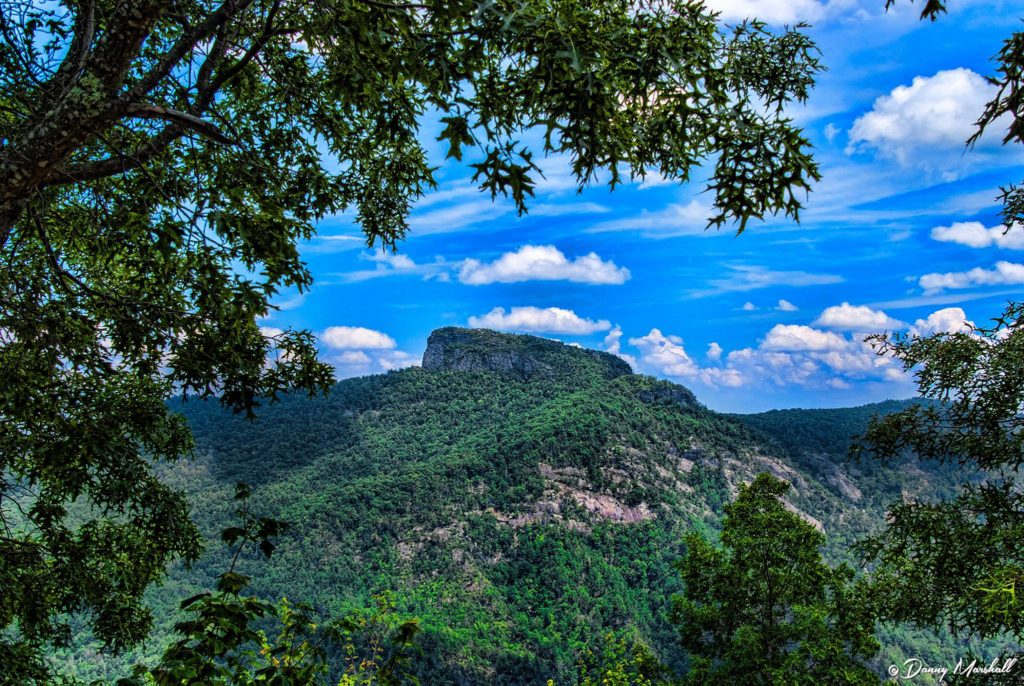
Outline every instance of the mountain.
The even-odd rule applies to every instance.
[[[188,492],[195,517],[211,540],[206,556],[191,570],[173,569],[167,584],[152,593],[159,634],[165,641],[179,600],[207,588],[229,562],[215,535],[230,521],[234,483],[246,480],[253,488],[255,509],[291,523],[271,561],[244,560],[259,595],[309,602],[327,618],[370,603],[372,593],[396,591],[399,614],[419,617],[423,628],[418,668],[425,683],[498,684],[574,683],[578,656],[608,632],[631,632],[676,669],[684,667],[667,616],[671,595],[681,590],[675,569],[685,531],[695,529],[715,535],[724,503],[759,472],[768,471],[792,484],[789,506],[827,534],[830,559],[849,559],[849,543],[881,523],[886,504],[910,493],[941,492],[952,487],[952,475],[915,468],[846,464],[845,441],[863,428],[871,412],[892,410],[901,405],[732,417],[710,411],[680,385],[635,374],[619,357],[535,337],[445,327],[431,334],[421,367],[342,381],[324,398],[289,397],[261,408],[256,422],[228,414],[213,403],[189,402],[176,406],[189,420],[197,440],[196,458],[166,468],[163,478]],[[109,676],[120,664],[98,658],[75,660],[74,669],[84,676]],[[129,659],[158,652],[159,639]]]

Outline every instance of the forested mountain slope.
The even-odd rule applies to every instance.
[[[465,329],[442,329],[432,333],[422,367],[339,382],[327,398],[290,397],[262,408],[255,423],[224,412],[214,403],[188,402],[181,406],[197,438],[196,459],[169,468],[164,478],[188,491],[196,519],[211,538],[207,553],[194,570],[175,569],[168,583],[152,593],[163,633],[171,626],[177,601],[209,586],[230,560],[213,538],[229,522],[235,482],[249,482],[258,511],[291,523],[271,561],[245,560],[260,595],[309,602],[327,617],[369,604],[372,593],[395,590],[400,614],[420,617],[423,628],[418,668],[426,683],[574,683],[579,652],[609,631],[633,633],[676,668],[684,667],[667,615],[670,596],[681,589],[674,563],[680,556],[683,533],[694,528],[713,533],[737,485],[766,470],[792,483],[791,507],[827,533],[829,557],[849,559],[849,543],[881,522],[885,505],[909,491],[949,488],[950,479],[938,472],[845,463],[843,441],[862,429],[873,410],[893,410],[896,405],[826,411],[798,411],[739,417],[711,412],[682,386],[634,374],[620,358],[539,338]],[[109,674],[111,662],[97,657],[74,665],[83,676]]]

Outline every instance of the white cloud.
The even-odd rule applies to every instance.
[[[829,143],[832,143],[840,132],[840,129],[833,124],[829,122],[824,128],[824,134]]]
[[[698,366],[686,352],[682,344],[682,340],[675,336],[665,336],[658,328],[652,328],[648,334],[642,337],[629,339],[629,343],[639,349],[641,353],[641,361],[645,367],[656,369],[660,373],[668,376],[690,378],[698,376],[700,371]]]
[[[405,271],[415,269],[417,265],[412,259],[405,255],[382,249],[366,258],[378,263],[386,265],[391,268],[396,270]]]
[[[562,204],[545,203],[528,206],[528,215],[535,217],[551,217],[582,214],[601,214],[609,212],[611,208],[592,202],[570,202]]]
[[[327,329],[322,333],[320,339],[324,346],[337,352],[325,355],[324,359],[335,367],[337,378],[346,378],[371,374],[378,374],[389,370],[418,365],[421,357],[396,349],[396,341],[384,332],[362,327],[334,326]]]
[[[986,228],[981,222],[958,222],[948,226],[936,226],[931,231],[931,237],[938,241],[955,243],[974,248],[983,248],[993,246],[1013,250],[1024,250],[1024,226],[1015,226],[1008,232],[1005,226]]]
[[[916,76],[910,86],[899,86],[875,100],[873,109],[857,119],[849,132],[848,154],[871,149],[906,166],[930,166],[938,154],[944,154],[946,165],[958,163],[966,141],[973,134],[975,122],[994,93],[994,88],[981,76],[965,67],[941,71],[930,77]]]
[[[263,326],[259,329],[264,338],[273,339],[283,334],[285,330],[275,327],[269,327]]]
[[[665,334],[654,328],[645,336],[628,340],[640,351],[638,369],[646,373],[665,376],[688,382],[698,382],[711,387],[767,386],[847,389],[860,382],[908,384],[909,376],[891,355],[878,355],[860,334],[845,335],[808,326],[777,324],[769,330],[758,346],[739,349],[724,355],[721,346],[711,342],[707,354],[708,366],[702,366],[686,352],[681,337]],[[925,335],[939,331],[967,330],[963,309],[947,308],[935,312],[926,319],[916,321],[910,332]]]
[[[362,327],[334,326],[326,329],[320,337],[322,342],[330,348],[342,350],[368,350],[391,349],[397,347],[394,339],[382,332]]]
[[[673,335],[666,335],[654,327],[646,336],[629,339],[629,343],[639,349],[640,355],[637,367],[655,374],[691,381],[697,381],[709,386],[740,387],[744,382],[744,378],[738,370],[732,368],[712,367],[700,367],[686,352],[681,338]],[[714,348],[709,348],[709,357]]]
[[[977,286],[1000,285],[1017,285],[1024,284],[1024,264],[1015,263],[1004,261],[998,261],[993,269],[987,270],[979,267],[963,272],[931,273],[919,277],[919,283],[927,295],[948,289],[962,289]]]
[[[617,356],[624,360],[635,370],[638,365],[636,358],[632,356],[622,352],[621,345],[621,341],[623,334],[621,327],[615,326],[606,336],[604,339],[605,350],[608,352]]]
[[[951,307],[939,310],[931,314],[925,319],[918,319],[909,330],[911,334],[923,337],[938,333],[957,332],[970,332],[975,325],[968,319],[964,310],[958,307]]]
[[[347,351],[336,357],[338,362],[348,365],[365,365],[371,363],[371,358],[364,351]]]
[[[790,325],[776,324],[766,335],[761,345],[761,349],[781,351],[817,351],[843,349],[846,342],[843,337],[835,333],[823,331],[802,325]]]
[[[654,211],[644,209],[638,215],[605,221],[594,225],[587,231],[594,233],[625,231],[642,231],[653,237],[668,237],[682,235],[699,235],[703,234],[714,235],[714,231],[705,231],[708,217],[713,213],[711,208],[695,199],[685,205],[673,203],[663,209]]]
[[[459,272],[459,281],[471,285],[480,285],[498,282],[505,283],[539,280],[561,280],[592,284],[621,284],[630,278],[629,270],[602,259],[594,252],[570,260],[553,245],[541,246],[525,245],[515,252],[508,252],[493,262],[485,263],[470,258],[463,262]]]
[[[556,307],[540,308],[530,306],[528,307],[512,307],[507,313],[503,307],[495,307],[485,315],[469,317],[469,325],[475,328],[568,334],[573,335],[582,335],[611,329],[611,324],[606,320],[596,321],[579,317],[574,311]]]
[[[363,351],[357,350],[348,350],[325,359],[335,367],[337,378],[347,378],[372,374],[377,374],[391,370],[420,365],[420,357],[400,350]]]
[[[468,201],[423,212],[414,212],[409,220],[410,229],[414,235],[426,235],[459,231],[480,223],[497,219],[511,212],[514,208],[511,202],[494,202],[489,198]]]
[[[849,337],[805,326],[777,325],[771,329],[757,348],[746,348],[730,352],[726,358],[727,368],[735,369],[739,375],[751,384],[766,383],[779,386],[798,385],[808,387],[845,388],[853,380],[893,381],[901,379],[901,374],[893,374],[892,358],[879,356],[857,336]]]
[[[692,292],[692,297],[705,297],[728,292],[740,292],[776,286],[795,287],[841,283],[844,279],[840,276],[829,274],[819,274],[800,271],[773,271],[760,266],[740,265],[727,265],[726,267],[730,272],[727,277],[710,281],[711,288]]]
[[[375,268],[335,274],[347,282],[359,282],[384,277],[404,275],[418,275],[425,279],[437,278],[441,280],[447,280],[449,276],[448,271],[449,264],[441,257],[436,257],[432,263],[418,264],[406,254],[396,253],[389,250],[381,249],[360,255],[360,259],[374,263]]]
[[[792,24],[803,21],[816,22],[825,17],[828,4],[814,0],[708,0],[704,3],[709,9],[721,13],[721,19],[734,22],[755,18],[771,24]]]
[[[328,254],[358,249],[366,244],[366,236],[358,235],[316,235],[301,247],[302,253]]]
[[[775,308],[776,310],[786,312],[793,312],[798,310],[799,308],[789,301],[784,299],[780,299],[777,304]]]
[[[303,304],[306,298],[307,293],[298,293],[289,298],[282,300],[270,303],[272,311],[286,311],[298,308]]]
[[[865,306],[852,306],[847,301],[839,305],[826,308],[814,323],[815,325],[835,329],[868,332],[877,332],[889,329],[895,329],[905,327],[904,323],[889,316],[885,312]]]
[[[758,309],[756,305],[749,301],[748,301],[743,304],[741,309],[744,311],[754,311]]]
[[[412,366],[419,366],[421,360],[421,356],[417,356],[400,350],[395,350],[376,355],[376,363],[384,370],[392,370],[404,368]]]

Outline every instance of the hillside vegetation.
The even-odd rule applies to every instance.
[[[675,670],[686,666],[668,617],[671,596],[682,589],[677,563],[687,531],[716,536],[725,502],[762,471],[789,482],[788,506],[826,534],[826,558],[850,561],[849,544],[881,523],[886,504],[909,493],[944,494],[954,482],[940,470],[846,463],[845,445],[874,412],[899,408],[899,402],[846,410],[773,412],[743,417],[712,413],[682,386],[635,374],[617,357],[539,338],[443,328],[432,335],[421,367],[340,382],[326,398],[288,397],[262,408],[255,423],[225,412],[213,403],[189,402],[174,406],[186,415],[198,442],[195,459],[170,468],[162,478],[188,492],[195,518],[212,542],[193,570],[174,569],[166,585],[151,592],[160,637],[168,637],[177,601],[208,587],[228,563],[227,552],[213,540],[230,519],[231,495],[238,480],[251,484],[256,508],[291,525],[269,562],[254,558],[242,561],[258,595],[308,602],[327,618],[372,605],[374,593],[395,591],[398,615],[419,617],[422,628],[415,668],[425,683],[492,684],[576,683],[580,656],[610,632],[641,640]],[[133,659],[150,659],[162,646],[159,639],[121,661],[82,652],[71,668],[83,677],[111,677]],[[908,650],[939,649],[944,639],[893,633],[879,664]]]

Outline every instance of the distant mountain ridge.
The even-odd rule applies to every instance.
[[[326,618],[369,604],[371,593],[395,590],[401,613],[421,618],[423,657],[416,665],[423,683],[500,684],[575,683],[577,659],[609,632],[633,635],[678,670],[684,665],[667,618],[671,595],[682,588],[676,568],[685,532],[695,529],[715,535],[725,505],[740,485],[765,470],[791,483],[790,507],[827,533],[829,557],[842,557],[850,542],[878,524],[888,503],[918,492],[940,493],[953,482],[943,473],[900,470],[876,464],[848,465],[838,450],[838,434],[863,427],[870,413],[862,409],[731,416],[710,411],[684,386],[636,374],[618,357],[536,337],[448,327],[431,334],[421,367],[340,381],[326,398],[287,397],[262,409],[256,422],[233,416],[212,403],[190,402],[181,407],[197,439],[197,459],[168,468],[165,479],[187,491],[197,520],[212,543],[194,570],[174,570],[167,586],[152,593],[161,633],[169,630],[178,600],[207,588],[229,560],[215,537],[230,519],[234,483],[253,484],[253,501],[262,512],[291,523],[271,561],[245,560],[244,569],[261,595],[309,602]],[[115,668],[100,660],[75,666],[82,676],[110,678]],[[820,444],[800,444],[797,435]]]

